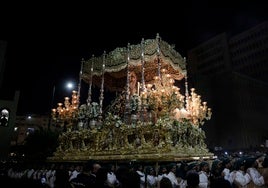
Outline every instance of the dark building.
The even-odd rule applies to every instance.
[[[9,154],[10,144],[14,127],[16,117],[18,100],[19,100],[19,92],[17,91],[11,96],[7,96],[6,91],[8,93],[5,88],[3,88],[4,77],[6,58],[6,51],[7,43],[3,41],[0,41],[0,136],[1,140],[0,145],[0,160],[5,160],[7,159]]]
[[[6,50],[7,46],[7,42],[5,41],[1,41],[0,39],[0,88],[2,88],[2,85],[4,77],[5,63],[6,63],[5,58]]]
[[[268,101],[267,99],[268,93],[268,22],[265,22],[236,36],[228,37],[226,33],[222,33],[188,52],[188,66],[189,74],[194,86],[201,95],[207,101],[213,112],[212,119],[204,125],[207,137],[207,143],[210,148],[220,146],[226,149],[247,149],[261,146],[268,137],[267,117]]]
[[[3,124],[0,120],[0,136],[1,140],[0,145],[0,160],[7,160],[7,159],[9,155],[10,145],[12,137],[12,135],[14,131],[14,127],[16,116],[18,100],[19,100],[19,92],[15,92],[15,95],[12,99],[8,100],[0,100],[0,117],[2,118],[5,113],[8,120],[4,123]]]
[[[17,145],[23,145],[25,142],[25,140],[29,134],[34,132],[37,130],[46,130],[48,127],[48,122],[49,120],[47,115],[42,115],[32,114],[34,115],[22,116],[17,116],[15,121],[14,130],[12,137],[11,144],[12,146]],[[51,127],[50,126],[50,130],[55,131],[57,131],[55,126]]]

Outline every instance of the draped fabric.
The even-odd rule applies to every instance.
[[[167,69],[168,71],[175,80],[181,80],[186,74],[186,60],[173,48],[175,47],[168,44],[168,43],[162,40],[158,41],[157,39],[149,39],[144,41],[144,58],[145,62],[144,67],[145,69],[144,74],[145,74],[144,78],[146,83],[150,83],[155,75],[157,75],[158,69],[158,64],[160,64],[162,69]],[[104,87],[112,91],[119,91],[123,89],[126,84],[127,68],[127,61],[128,51],[126,46],[122,48],[117,48],[106,55],[105,56],[105,66],[104,81],[105,79]],[[94,85],[100,86],[101,82],[102,68],[104,61],[104,56],[94,57],[84,61],[82,69],[82,80],[89,84],[91,77],[91,68],[93,62],[92,83]],[[136,45],[130,45],[129,52],[129,71],[135,71],[139,78],[141,78],[141,65],[142,53],[141,44]]]

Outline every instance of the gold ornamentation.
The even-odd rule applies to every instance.
[[[193,159],[196,157],[206,157],[210,158],[214,155],[209,152],[205,143],[205,133],[200,126],[203,125],[205,120],[209,120],[211,116],[211,109],[207,107],[207,103],[201,101],[201,96],[196,94],[195,89],[191,89],[190,95],[185,91],[185,96],[180,92],[180,88],[175,85],[177,81],[186,75],[185,60],[169,45],[163,41],[159,42],[160,52],[158,57],[157,45],[158,46],[157,40],[144,40],[145,70],[145,87],[138,85],[138,88],[130,96],[123,92],[115,100],[104,114],[95,113],[98,105],[91,103],[81,105],[76,116],[72,116],[75,122],[79,121],[78,125],[74,123],[71,130],[62,133],[59,138],[59,146],[53,156],[48,159],[55,161],[79,161],[92,159],[99,160],[114,160],[173,161],[185,159]],[[111,78],[117,79],[126,77],[125,73],[127,52],[126,48],[118,48],[108,54],[106,59],[105,80],[105,87],[115,89],[119,89],[118,85],[111,86]],[[129,52],[130,60],[130,70],[135,72],[138,77],[140,76],[141,66],[141,45],[132,45]],[[95,81],[101,74],[102,57],[98,58],[94,58],[94,71]],[[89,72],[92,65],[93,58],[85,62],[84,68],[83,79],[87,81],[90,79]],[[160,65],[156,62],[161,61],[161,75],[156,73]],[[64,108],[58,107],[59,117],[61,117],[60,111]],[[65,106],[70,106],[67,99]],[[125,113],[128,109],[130,113]],[[64,116],[68,119],[70,116]],[[107,83],[107,78],[110,78]]]
[[[71,102],[69,97],[65,97],[64,106],[62,103],[58,103],[58,107],[56,109],[52,109],[52,118],[53,124],[57,124],[57,126],[59,126],[63,127],[65,123],[66,124],[71,126],[74,125],[72,124],[77,122],[76,120],[78,116],[78,104],[79,106],[77,91],[72,91],[72,93]]]

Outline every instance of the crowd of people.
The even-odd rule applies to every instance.
[[[222,188],[247,188],[268,187],[268,156],[261,154],[262,155],[226,156],[211,160],[193,161],[183,161],[166,163],[159,163],[152,165],[154,163],[107,163],[95,161],[89,161],[81,163],[52,163],[36,164],[14,163],[10,164],[4,163],[1,164],[1,182],[6,183],[11,187],[36,187],[59,188],[75,188],[79,187],[102,188]]]

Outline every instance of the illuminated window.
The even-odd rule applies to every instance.
[[[2,108],[4,109],[1,109],[0,116],[0,126],[8,127],[6,126],[8,126],[9,118],[9,110],[5,109],[7,108]]]
[[[31,134],[34,133],[35,129],[34,131],[34,128],[30,128],[30,126],[27,130],[27,134]]]

